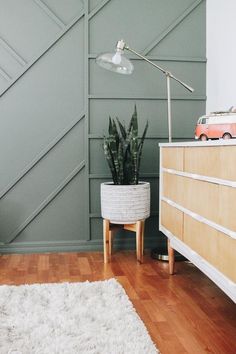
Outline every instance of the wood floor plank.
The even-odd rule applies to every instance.
[[[78,260],[77,260],[81,276],[82,275],[91,275],[92,271],[88,260],[87,257],[78,257]]]
[[[68,282],[77,282],[102,280],[112,278],[116,278],[124,288],[140,317],[144,322],[154,342],[163,354],[236,354],[236,306],[221,290],[193,265],[188,262],[176,262],[176,274],[172,276],[168,274],[168,264],[151,259],[146,252],[142,266],[136,260],[135,251],[116,252],[112,255],[112,263],[103,264],[103,256],[102,252],[78,253],[59,253],[20,255],[0,255],[0,284],[22,284]]]

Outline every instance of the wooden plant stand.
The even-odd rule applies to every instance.
[[[136,252],[137,260],[141,263],[143,263],[143,259],[144,237],[144,232],[145,220],[140,220],[132,224],[115,224],[111,223],[109,219],[103,219],[103,233],[104,255],[104,263],[107,263],[111,261],[112,249],[113,240],[115,232],[116,232],[121,229],[136,232]]]

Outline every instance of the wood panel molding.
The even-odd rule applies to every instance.
[[[84,15],[84,11],[75,17],[71,23],[65,26],[62,32],[59,33],[53,41],[53,42],[48,45],[41,51],[40,55],[39,55],[31,61],[25,64],[22,71],[15,77],[10,81],[7,87],[3,89],[4,90],[0,93],[0,97],[1,97],[25,74],[28,70],[32,68],[34,64],[38,62],[49,50],[57,44],[60,39],[64,37],[67,32],[82,19]]]
[[[47,241],[27,242],[14,242],[6,244],[0,242],[0,254],[10,253],[24,253],[47,252],[54,252],[89,251],[94,250],[92,251],[103,250],[103,241],[99,238],[94,239],[86,240],[60,241],[56,241],[52,242]],[[118,237],[114,241],[114,248],[123,249],[127,248],[131,249],[135,244],[135,237],[127,237],[124,245],[124,240]],[[149,249],[150,248],[155,246],[153,238],[145,235],[145,248]]]
[[[40,151],[38,155],[26,166],[24,168],[19,174],[19,175],[14,178],[5,188],[0,191],[0,200],[27,174],[31,171],[31,169],[39,163],[43,158],[45,156],[70,132],[84,117],[84,112],[82,112],[79,116],[79,117],[74,120],[49,143],[44,149]]]
[[[5,41],[1,36],[0,38],[0,46],[1,46],[10,54],[12,58],[14,58],[17,62],[19,64],[23,67],[27,64],[27,62],[16,50],[12,48],[12,46]]]
[[[108,4],[111,0],[102,0],[96,7],[96,8],[91,11],[88,15],[88,19],[91,20],[91,18],[95,16],[102,8]]]
[[[137,104],[141,106],[143,104],[142,100],[150,100],[152,104],[160,102],[164,106],[166,99],[165,90],[158,93],[153,92],[136,94],[129,91],[126,95],[117,76],[119,90],[113,91],[109,81],[104,90],[99,91],[97,83],[101,82],[101,76],[93,66],[96,54],[90,54],[90,49],[95,52],[99,49],[95,45],[93,49],[95,35],[105,32],[109,41],[112,39],[112,33],[108,33],[106,27],[106,19],[108,15],[110,21],[117,18],[117,14],[114,10],[121,5],[114,0],[93,0],[78,1],[78,8],[75,1],[65,2],[61,1],[32,0],[31,7],[27,10],[37,15],[37,21],[32,21],[24,28],[22,33],[26,30],[31,28],[33,33],[28,36],[31,43],[25,41],[20,31],[18,41],[14,45],[20,53],[26,51],[31,59],[24,60],[5,40],[0,38],[0,44],[9,60],[9,72],[18,72],[7,77],[7,72],[4,79],[9,81],[2,84],[6,87],[0,94],[4,102],[3,107],[10,115],[16,94],[19,105],[19,114],[12,117],[9,127],[13,126],[20,115],[24,115],[25,109],[34,113],[33,103],[39,101],[37,93],[22,90],[22,95],[32,95],[33,100],[29,107],[22,107],[20,87],[27,88],[28,81],[34,88],[34,71],[37,78],[41,73],[47,76],[47,70],[51,70],[53,60],[57,61],[56,57],[50,56],[51,52],[61,49],[61,56],[55,66],[55,70],[62,68],[61,77],[69,80],[60,80],[60,85],[66,84],[66,90],[57,90],[56,82],[43,91],[40,102],[41,106],[39,116],[45,112],[43,129],[52,129],[52,122],[60,128],[54,130],[60,133],[52,139],[55,133],[48,132],[49,145],[43,146],[39,138],[36,146],[40,146],[33,156],[29,153],[27,163],[25,158],[20,159],[16,168],[9,168],[10,161],[6,161],[7,185],[0,191],[1,207],[10,218],[3,219],[2,236],[8,243],[0,246],[0,252],[24,252],[56,250],[68,250],[97,249],[102,246],[99,224],[99,195],[98,180],[111,178],[109,173],[98,166],[103,166],[102,154],[98,153],[97,158],[101,159],[93,168],[94,148],[99,149],[101,136],[90,134],[89,128],[92,123],[92,114],[96,114],[92,99],[98,99],[98,105],[103,104],[103,115],[109,109],[113,115],[112,109],[116,110],[116,105],[124,106],[124,112],[128,114],[129,101],[138,101]],[[166,51],[162,57],[150,56],[151,60],[163,61],[181,69],[185,66],[190,67],[189,76],[197,77],[198,68],[201,74],[197,81],[198,90],[193,96],[177,90],[173,87],[173,100],[180,108],[180,113],[186,113],[182,107],[186,102],[190,107],[192,101],[196,112],[200,111],[206,98],[204,85],[200,82],[204,76],[206,58],[201,57],[204,53],[201,45],[198,50],[191,49],[184,54],[179,53],[180,57],[172,56],[171,51]],[[147,53],[155,46],[166,38],[169,33],[173,33],[178,26],[204,0],[188,0],[179,3],[173,2],[176,15],[171,16],[172,20],[164,19],[163,25],[164,31],[155,25],[159,15],[156,11],[152,11],[152,20],[149,27],[150,11],[147,11],[147,20],[143,29],[143,23],[138,24],[141,31],[148,30],[145,44],[137,36],[137,46],[143,48],[148,44],[146,48]],[[44,170],[51,163],[52,171],[54,166],[64,175],[56,182],[51,174],[50,179],[43,184],[37,184],[34,191],[36,199],[31,195],[25,195],[27,181],[38,181],[43,176]],[[57,114],[60,105],[65,108],[63,122],[68,122],[73,118],[69,112],[76,111],[70,107],[83,107],[83,112],[66,126],[61,127],[61,122],[57,123],[56,119],[47,122],[47,118],[50,118],[50,114]],[[159,215],[157,203],[154,201],[151,220],[148,226],[148,237],[145,237],[149,245],[155,246],[157,233],[155,226],[155,218]],[[152,173],[148,173],[149,167],[154,163],[150,160],[145,166],[140,178],[151,179],[154,199],[158,193],[155,185],[158,181],[159,173],[155,173],[156,169],[151,169]],[[9,17],[4,24],[4,34],[9,29],[9,38],[13,38],[14,32],[22,21],[26,21],[25,17],[29,13],[21,10],[17,22],[12,24]],[[62,145],[63,140],[70,131],[73,136],[71,141],[68,135],[69,145],[65,144],[65,159],[69,155],[68,163],[65,167],[61,164],[57,152]],[[70,223],[70,217],[66,218],[65,225],[69,234],[60,226],[64,223],[63,214],[71,216],[69,208],[61,208],[61,205],[70,206],[76,212],[77,208],[82,211],[79,215],[74,223]],[[147,137],[149,146],[154,145],[160,140],[166,140],[164,128],[159,134],[150,128],[151,136]],[[41,228],[49,228],[53,225],[54,234],[50,234],[47,241],[41,241]],[[204,7],[200,5],[196,13],[196,19],[200,28],[205,16]],[[135,21],[132,11],[127,11],[124,23],[132,29],[132,25]],[[142,10],[147,4],[133,0],[126,6],[135,6],[143,18]],[[78,229],[82,240],[66,242],[67,235],[74,237]],[[176,133],[177,140],[186,134],[191,135],[190,123],[185,131]],[[35,133],[33,123],[28,116],[22,122],[22,124],[30,124],[29,128]],[[162,0],[150,3],[154,10],[158,9]],[[70,30],[72,35],[79,35],[80,40],[68,43],[71,39]],[[86,195],[85,199],[80,201],[74,191],[76,187],[80,195]],[[68,44],[69,51],[71,58],[63,52],[63,46]],[[60,198],[54,200],[57,195],[67,186],[63,193],[65,200]],[[152,36],[148,36],[150,26],[157,29]],[[52,110],[49,104],[57,104],[59,99],[58,110]],[[65,59],[72,63],[72,67],[63,63],[63,54]],[[140,64],[140,58],[131,55],[131,59]],[[42,72],[39,64],[42,58],[45,72]],[[17,137],[24,139],[24,128]],[[65,241],[57,242],[57,235],[61,232],[59,238]],[[134,244],[133,240],[128,242],[128,248]],[[80,120],[84,120],[79,127],[75,128]],[[76,79],[69,83],[73,73]],[[79,145],[77,146],[76,134],[78,133]],[[30,49],[30,44],[34,42],[34,49]],[[22,212],[18,218],[18,212],[22,206]],[[14,201],[19,202],[14,210]],[[46,211],[38,218],[36,217],[44,210]],[[54,199],[52,206],[45,210]],[[165,9],[169,9],[169,5],[164,4]],[[26,143],[22,143],[22,151],[25,147]],[[47,153],[51,161],[45,159]],[[12,203],[7,203],[7,199],[12,199]],[[105,124],[103,119],[100,123],[104,125],[105,132]],[[53,99],[50,103],[50,95],[53,95]],[[77,47],[74,52],[73,42]],[[120,246],[124,248],[127,246],[121,243]],[[44,185],[49,189],[43,191]],[[149,112],[153,114],[153,106]],[[120,3],[127,5],[125,0]],[[14,60],[10,60],[9,53]],[[37,120],[38,128],[41,124]],[[9,149],[13,157],[14,152]],[[67,94],[62,97],[63,91]],[[11,223],[14,218],[14,227]],[[64,168],[68,170],[63,174]],[[82,150],[74,152],[78,148]],[[29,225],[28,229],[21,233]],[[162,244],[162,238],[158,241]],[[39,240],[36,244],[33,240]],[[50,72],[49,78],[53,77]],[[19,157],[22,152],[18,151]],[[68,93],[69,99],[66,103]],[[99,140],[94,142],[93,138]],[[17,1],[20,10],[21,6]],[[29,75],[24,75],[29,71]],[[78,161],[75,156],[79,156]],[[201,39],[203,34],[201,30]],[[16,122],[20,124],[21,120]],[[78,27],[74,28],[77,23]]]
[[[1,66],[0,68],[0,76],[2,76],[2,78],[9,82],[12,78],[10,75],[11,74],[8,74]]]
[[[105,95],[99,95],[91,94],[87,97],[90,99],[109,99],[128,100],[162,100],[166,101],[166,97],[165,95],[161,96],[145,96],[129,95],[123,96],[122,94],[118,95],[109,95],[111,96]],[[172,97],[172,101],[179,101],[183,100],[188,101],[204,101],[206,100],[206,96],[193,95],[189,96],[174,96]]]
[[[142,54],[145,56],[153,49],[168,35],[178,26],[184,21],[184,19],[188,17],[204,0],[195,0],[181,15],[172,23],[160,34],[145,48]]]
[[[85,161],[82,161],[62,182],[55,188],[39,206],[32,212],[30,216],[27,217],[25,221],[18,226],[7,238],[5,242],[5,244],[7,244],[13,242],[18,236],[33,220],[47,205],[53,201],[56,197],[72,180],[85,166]]]
[[[64,22],[46,5],[42,0],[33,0],[45,13],[53,22],[57,24],[59,28],[64,29],[66,26]]]

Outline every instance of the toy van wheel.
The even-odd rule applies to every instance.
[[[208,137],[204,134],[202,134],[199,139],[201,141],[207,141],[208,139]]]
[[[230,133],[225,133],[222,138],[226,140],[227,139],[231,139],[232,137]]]

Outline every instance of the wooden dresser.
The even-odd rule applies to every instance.
[[[193,263],[219,286],[232,300],[236,303],[236,140],[220,140],[216,141],[172,143],[160,144],[160,207],[159,228],[168,238],[170,249],[174,249],[182,254]]]

